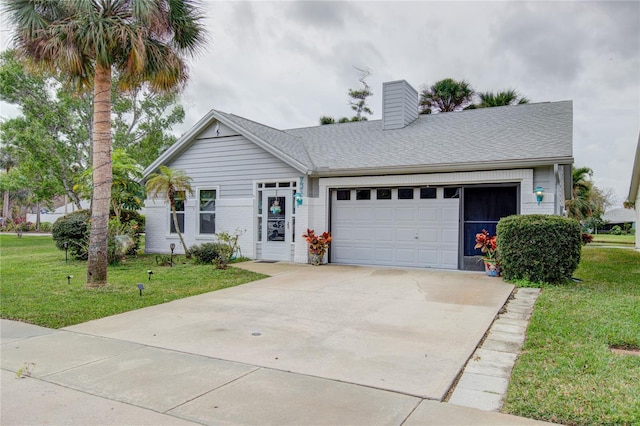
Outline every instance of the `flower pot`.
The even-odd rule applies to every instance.
[[[325,256],[315,253],[309,253],[309,262],[311,265],[318,266],[322,264],[323,258]]]
[[[500,267],[497,261],[491,260],[484,260],[485,271],[488,276],[493,277],[499,277],[500,275]]]

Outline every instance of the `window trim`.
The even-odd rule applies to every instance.
[[[220,185],[206,185],[208,186],[197,187],[195,192],[196,194],[196,235],[200,237],[211,237],[215,236],[216,231],[213,233],[205,233],[201,232],[201,226],[200,218],[203,213],[214,213],[214,230],[216,229],[217,211],[218,207],[217,205],[220,198]],[[215,191],[215,207],[212,212],[208,211],[204,212],[200,210],[201,191]]]
[[[183,206],[183,210],[175,210],[177,215],[183,214],[183,223],[182,225],[184,229],[180,230],[180,234],[184,234],[186,229],[186,204],[189,199],[189,195],[187,191],[181,190],[176,193],[184,193]],[[168,224],[168,231],[170,236],[174,236],[178,235],[178,232],[172,232],[173,220],[173,214],[170,203],[167,203],[169,223]]]

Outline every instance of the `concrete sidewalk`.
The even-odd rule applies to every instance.
[[[65,424],[302,424],[403,425],[436,424],[537,424],[531,420],[447,404],[440,402],[509,294],[511,287],[478,274],[413,271],[373,268],[325,267],[312,270],[275,265],[270,270],[274,277],[225,290],[181,300],[59,330],[53,330],[6,320],[0,322],[2,366],[1,421],[2,425]]]

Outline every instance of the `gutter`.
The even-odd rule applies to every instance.
[[[551,157],[546,158],[519,160],[504,160],[462,163],[445,163],[430,165],[394,166],[380,167],[352,168],[336,169],[319,167],[313,170],[309,175],[315,177],[369,176],[376,175],[411,174],[447,172],[475,171],[503,169],[527,168],[551,165],[571,165],[574,161],[573,157]]]

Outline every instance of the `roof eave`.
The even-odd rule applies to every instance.
[[[573,164],[574,160],[570,155],[566,157],[559,157],[517,160],[500,160],[488,162],[452,163],[446,163],[427,165],[394,166],[384,167],[349,168],[341,169],[322,168],[314,169],[310,174],[315,177],[365,176],[378,175],[406,174],[441,173],[446,172],[479,171],[505,169],[513,169],[546,166],[557,164]]]

